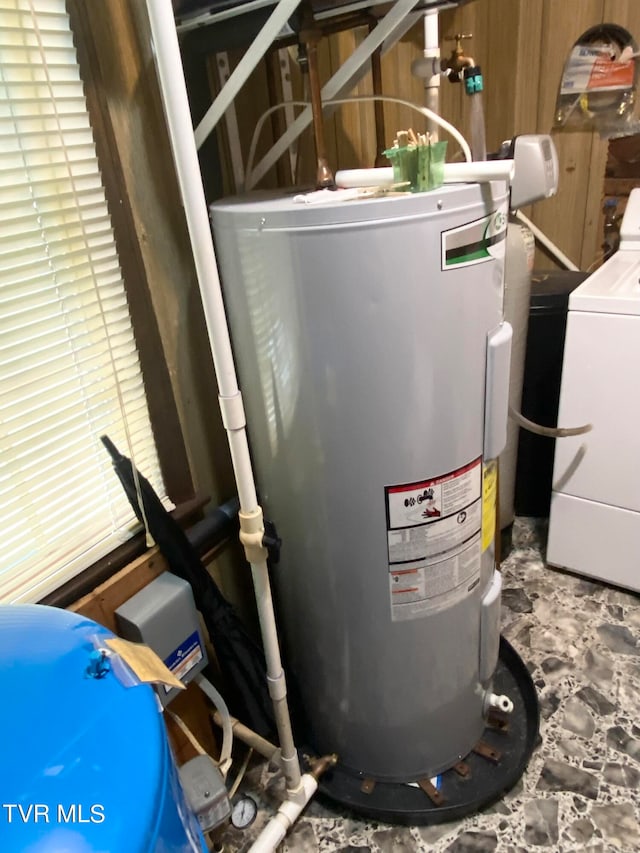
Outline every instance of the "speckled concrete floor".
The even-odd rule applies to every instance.
[[[503,632],[528,664],[540,696],[542,744],[533,754],[524,777],[503,800],[488,810],[455,823],[428,827],[400,827],[374,823],[313,800],[281,848],[285,851],[359,851],[363,853],[405,853],[409,851],[507,853],[588,851],[597,853],[640,851],[640,612],[639,596],[548,568],[543,561],[545,526],[520,518],[514,524],[514,549],[503,564]],[[266,768],[257,768],[247,779],[248,790],[255,794],[258,776],[267,787],[258,797],[262,807],[258,819],[246,833],[230,828],[223,834],[226,851],[245,851],[282,796],[282,779],[272,778]]]

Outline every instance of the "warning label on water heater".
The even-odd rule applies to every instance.
[[[464,597],[479,581],[481,560],[482,492],[482,459],[478,458],[459,469],[417,482],[385,487],[386,502],[391,611],[393,621],[412,619],[445,609]]]

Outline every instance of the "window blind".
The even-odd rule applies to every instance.
[[[99,438],[105,432],[165,497],[119,263],[64,0],[0,0],[0,530],[0,602],[35,602],[132,535],[134,516]]]

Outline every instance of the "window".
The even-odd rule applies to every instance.
[[[121,273],[64,0],[0,0],[0,516],[3,534],[0,556],[0,602],[37,601],[130,536],[135,518],[99,439],[105,433],[136,463],[161,495],[165,495]]]

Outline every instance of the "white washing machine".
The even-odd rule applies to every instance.
[[[640,590],[640,189],[633,189],[622,224],[620,249],[602,267],[573,292],[570,298],[564,356],[558,424],[569,427],[592,423],[593,431],[580,436],[557,439],[556,443],[547,558],[548,563],[634,590]]]

